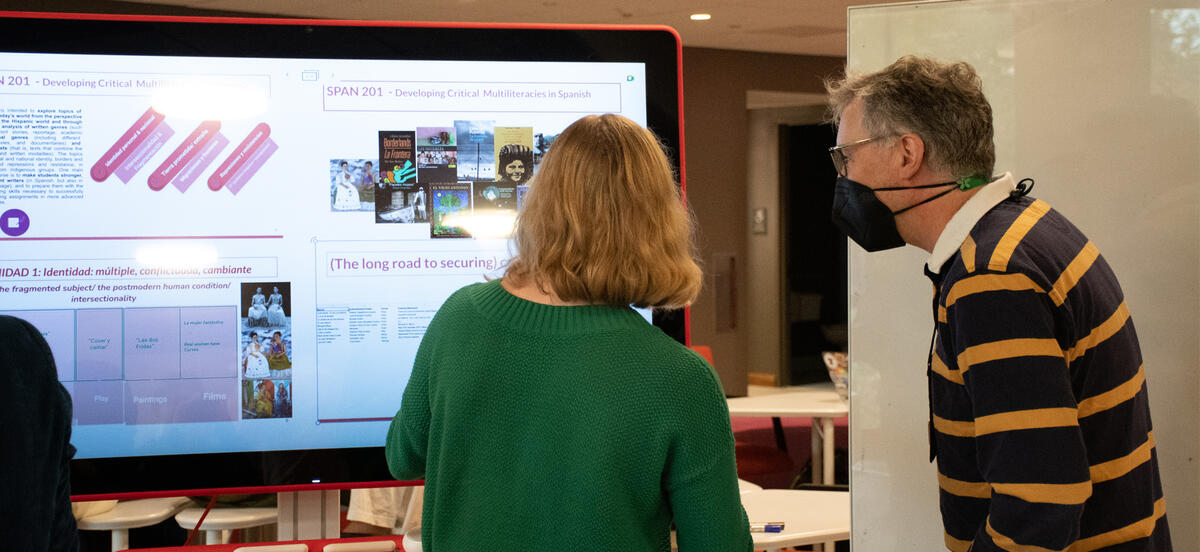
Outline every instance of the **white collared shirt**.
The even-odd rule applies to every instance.
[[[950,259],[960,247],[978,221],[992,208],[1007,198],[1016,187],[1016,183],[1010,171],[986,185],[964,203],[948,222],[941,233],[926,263],[931,272],[937,274],[945,262]]]

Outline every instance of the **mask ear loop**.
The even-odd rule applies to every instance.
[[[871,189],[876,192],[881,191],[891,191],[904,190],[923,189],[941,187],[954,185],[956,186],[960,184],[956,180],[955,182],[951,182],[913,186],[899,186],[875,188]]]
[[[955,190],[955,188],[950,188],[942,192],[903,209],[892,212],[893,216],[898,215],[919,206],[937,199]],[[958,182],[951,182],[939,184],[910,187],[888,188],[880,188],[876,190],[897,189],[913,189],[928,188],[944,186],[959,186]]]

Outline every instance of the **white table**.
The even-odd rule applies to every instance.
[[[777,419],[781,417],[813,417],[813,428],[811,441],[813,476],[813,483],[834,484],[834,454],[835,444],[834,419],[846,416],[849,412],[847,403],[840,398],[831,383],[777,388],[768,388],[757,395],[728,399],[728,407],[731,416],[771,417],[775,419],[777,439],[782,439],[782,428]]]
[[[850,498],[848,492],[769,489],[744,493],[740,497],[750,522],[784,522],[784,530],[779,533],[751,533],[755,549],[771,552],[788,547],[849,539],[850,530]]]
[[[768,489],[742,491],[741,500],[750,522],[784,522],[784,530],[779,533],[751,533],[754,549],[776,552],[783,548],[824,542],[830,551],[835,540],[848,540],[850,531],[850,505],[848,492]],[[671,550],[678,550],[676,533],[671,531]]]
[[[738,479],[739,490],[739,494],[745,494],[749,492],[760,491],[764,489],[760,486],[751,482],[740,479]]]
[[[199,530],[205,531],[205,544],[227,544],[232,530],[278,523],[278,509],[274,507],[223,507],[221,508],[212,508],[204,518]],[[183,528],[190,531],[195,527],[205,509],[201,508],[189,508],[181,511],[175,517],[177,523]]]
[[[129,549],[129,529],[154,525],[169,518],[190,504],[190,500],[184,497],[171,497],[120,501],[111,510],[78,520],[77,527],[81,530],[111,530],[111,543],[113,551]]]

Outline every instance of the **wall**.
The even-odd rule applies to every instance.
[[[247,9],[234,11],[228,10],[201,8],[116,0],[0,0],[0,10],[112,14],[191,16],[254,17],[288,18],[292,16],[263,13],[256,11],[248,4]]]
[[[692,343],[711,346],[726,394],[745,395],[747,371],[769,371],[751,363],[750,347],[752,338],[756,349],[768,346],[778,350],[778,343],[751,337],[751,317],[759,327],[763,320],[771,320],[773,331],[778,332],[778,313],[760,312],[750,307],[747,299],[751,296],[778,304],[778,283],[768,289],[750,286],[749,273],[772,270],[768,267],[751,266],[749,252],[748,161],[751,150],[749,112],[745,109],[747,90],[770,90],[809,93],[824,93],[822,80],[825,76],[841,72],[843,60],[839,58],[758,53],[696,48],[684,48],[684,77],[686,165],[689,204],[699,223],[699,246],[706,273],[705,287],[692,309]],[[716,281],[713,264],[714,256],[731,253],[736,257],[737,306],[734,329],[718,328]],[[753,362],[768,362],[756,353]]]
[[[850,9],[848,67],[853,71],[874,71],[907,53],[970,61],[980,73],[996,119],[997,170],[1037,179],[1033,193],[1073,220],[1094,242],[1119,277],[1141,342],[1169,522],[1176,550],[1200,550],[1200,448],[1195,421],[1200,418],[1200,228],[1200,34],[1200,9],[1180,10],[1173,1],[1034,0],[983,0]],[[926,254],[911,247],[873,255],[851,246],[851,444],[853,545],[862,550],[941,550],[936,471],[928,461],[925,359],[932,326],[929,311],[929,283],[920,273]]]

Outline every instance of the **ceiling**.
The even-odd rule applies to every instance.
[[[849,5],[891,3],[877,0],[507,0],[343,0],[333,2],[326,0],[133,0],[129,2],[105,2],[107,9],[116,3],[184,7],[196,9],[313,18],[426,21],[628,24],[655,24],[668,25],[678,30],[685,46],[781,53],[844,57],[846,10]],[[689,15],[698,12],[710,13],[712,20],[699,22],[689,20]]]

